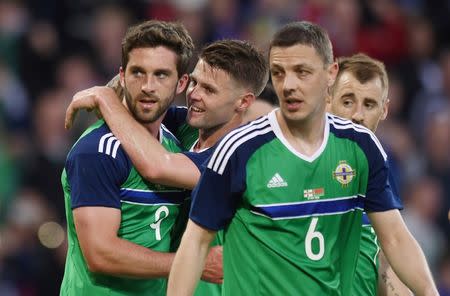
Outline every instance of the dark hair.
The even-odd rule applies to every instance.
[[[380,61],[372,58],[362,53],[359,53],[349,57],[342,57],[338,58],[339,71],[336,78],[335,83],[332,88],[332,90],[334,93],[336,85],[341,77],[342,73],[347,72],[351,73],[362,85],[369,81],[377,77],[381,80],[383,91],[383,100],[387,98],[388,86],[388,76],[384,64]]]
[[[177,66],[177,70],[179,78],[182,74],[187,73],[190,59],[192,57],[194,46],[192,39],[183,25],[179,23],[150,20],[131,27],[128,30],[122,42],[122,66],[125,70],[129,60],[129,52],[136,48],[143,48],[148,47],[152,48],[160,46],[166,47],[178,55]]]
[[[249,43],[244,41],[236,40],[222,40],[214,42],[203,48],[199,56],[203,60],[209,65],[214,68],[220,69],[230,74],[236,81],[244,86],[249,87],[254,93],[256,97],[261,93],[268,80],[268,66],[266,61],[264,55]]]
[[[299,22],[292,22],[282,27],[274,36],[270,44],[270,50],[273,47],[290,47],[298,44],[310,46],[314,48],[325,64],[331,64],[333,61],[333,56],[332,45],[326,30],[315,24],[304,21]]]

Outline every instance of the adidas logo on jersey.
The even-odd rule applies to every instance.
[[[270,188],[283,187],[287,187],[288,185],[288,183],[284,181],[282,177],[278,174],[280,173],[276,173],[267,184],[267,187]]]
[[[98,151],[99,153],[103,153],[111,156],[116,159],[117,151],[120,145],[120,141],[111,133],[107,133],[101,137],[100,142],[99,140]]]

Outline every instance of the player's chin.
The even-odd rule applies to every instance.
[[[188,124],[194,127],[197,127],[202,124],[205,120],[204,112],[188,112],[187,120]]]
[[[147,124],[155,122],[162,114],[161,114],[158,112],[141,112],[135,115],[135,119],[142,124]]]
[[[298,121],[300,122],[305,120],[308,116],[307,112],[304,112],[304,110],[300,111],[295,111],[283,110],[284,117],[290,121]]]
[[[188,117],[187,122],[191,127],[199,129],[204,127],[204,120],[201,119],[196,117]]]

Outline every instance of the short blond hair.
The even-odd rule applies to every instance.
[[[332,92],[334,93],[337,84],[341,76],[344,72],[348,72],[352,74],[361,84],[363,84],[377,77],[381,80],[383,90],[382,95],[383,101],[387,99],[388,91],[388,77],[384,63],[378,60],[372,58],[367,55],[362,53],[359,53],[349,57],[341,57],[337,59],[339,67],[339,71],[337,75],[335,83],[332,88]]]

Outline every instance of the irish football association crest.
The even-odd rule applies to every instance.
[[[355,170],[353,170],[351,166],[347,164],[348,163],[344,160],[339,162],[339,164],[333,172],[333,178],[334,178],[340,183],[344,186],[349,184],[355,176],[356,174]]]

